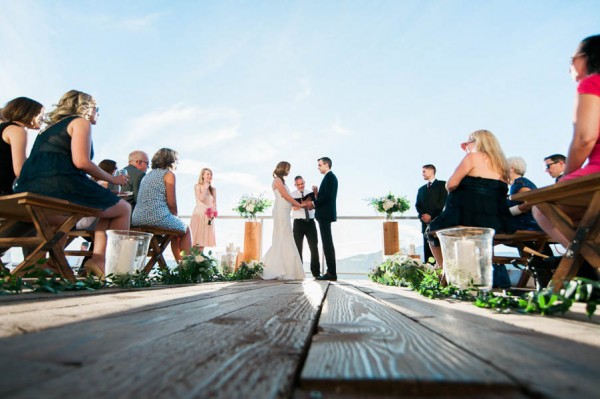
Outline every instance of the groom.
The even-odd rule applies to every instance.
[[[327,274],[317,277],[318,280],[326,280],[337,281],[335,251],[333,243],[331,228],[331,223],[336,221],[337,217],[336,206],[336,201],[338,186],[338,182],[336,177],[331,170],[332,162],[330,158],[323,157],[318,160],[318,168],[320,172],[324,177],[318,190],[316,186],[313,186],[313,191],[315,195],[315,200],[308,203],[309,209],[316,209],[315,216],[318,222],[321,236],[322,244],[327,266]]]

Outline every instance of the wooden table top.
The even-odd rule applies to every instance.
[[[27,294],[0,297],[0,398],[64,397],[175,398],[183,397],[246,398],[387,397],[552,398],[595,397],[600,390],[597,365],[600,354],[600,316],[587,320],[579,303],[566,316],[554,317],[495,313],[468,303],[426,299],[405,288],[383,286],[364,280],[321,282],[313,281],[256,281],[216,283],[131,290],[107,289],[89,293]]]

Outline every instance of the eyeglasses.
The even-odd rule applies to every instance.
[[[547,170],[549,170],[551,166],[559,162],[560,161],[555,161],[550,163],[544,164],[546,165],[545,168]]]
[[[465,151],[466,151],[468,145],[472,143],[475,143],[475,140],[469,140],[471,141],[464,142],[460,144],[461,149]]]
[[[137,160],[137,162],[148,164],[149,164],[149,161],[141,160]]]

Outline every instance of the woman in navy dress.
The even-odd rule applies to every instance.
[[[122,185],[128,181],[128,175],[112,176],[101,169],[91,160],[93,156],[91,127],[96,124],[98,117],[98,108],[94,99],[91,95],[72,89],[62,97],[54,110],[47,115],[47,122],[49,126],[38,135],[29,157],[25,163],[15,187],[15,192],[31,192],[65,200],[84,206],[100,209],[99,220],[95,230],[94,247],[93,256],[83,265],[87,272],[103,278],[105,267],[106,229],[129,230],[131,209],[129,204],[92,180],[87,175],[115,184]]]

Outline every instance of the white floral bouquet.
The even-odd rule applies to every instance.
[[[391,219],[394,212],[395,213],[401,213],[405,212],[410,208],[410,204],[409,200],[404,197],[398,197],[390,192],[388,195],[378,198],[372,198],[368,199],[370,205],[374,207],[375,211],[381,213],[385,213],[387,219]]]
[[[264,194],[260,194],[259,196],[243,195],[240,199],[238,206],[232,209],[237,212],[243,217],[252,219],[256,219],[256,214],[264,212],[266,209],[272,205],[272,201],[268,199],[264,198]]]

